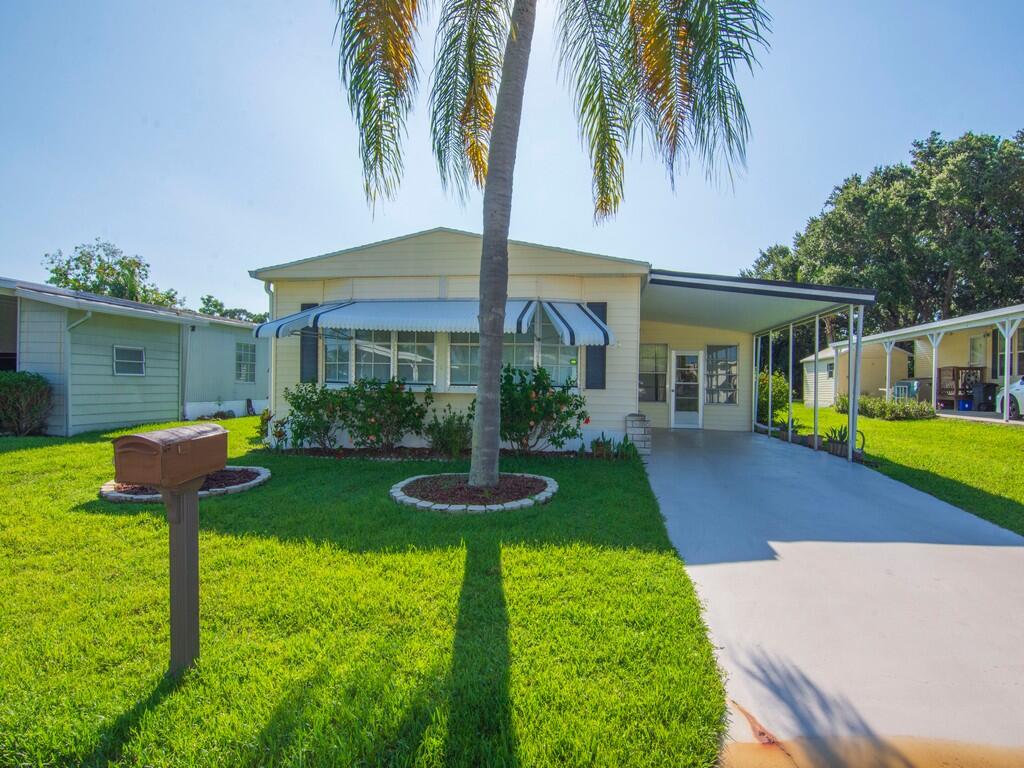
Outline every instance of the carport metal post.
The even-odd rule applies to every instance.
[[[1010,346],[1013,335],[1018,329],[1021,323],[1021,318],[1012,320],[1004,320],[997,323],[998,328],[1003,337],[1004,349],[1004,366],[1003,376],[1004,380],[1003,393],[1003,420],[1009,422],[1010,384],[1011,351]]]
[[[893,341],[883,341],[883,345],[886,355],[886,376],[885,380],[886,398],[886,402],[891,401],[892,397],[891,384],[891,368],[892,352],[895,342]]]
[[[819,365],[818,352],[820,340],[819,339],[819,315],[815,315],[814,320],[814,355],[813,368],[814,372],[813,387],[813,444],[814,450],[818,450],[819,417],[818,408],[818,387]]]
[[[848,318],[848,354],[847,358],[848,380],[848,435],[847,457],[852,463],[856,437],[854,415],[855,411],[854,392],[854,367],[853,352],[854,330],[854,305],[850,304]]]
[[[752,389],[753,394],[752,401],[752,432],[756,432],[758,415],[759,367],[760,358],[761,336],[755,334],[753,349],[753,371],[752,380],[753,384]]]
[[[776,377],[772,376],[771,341],[772,333],[770,330],[768,333],[768,416],[767,420],[768,424],[768,437],[771,437],[771,425],[772,421],[771,404],[771,380]]]
[[[938,379],[938,356],[939,346],[944,335],[944,330],[927,334],[929,340],[932,346],[932,385],[931,402],[933,409],[937,409]]]
[[[787,441],[792,443],[793,405],[792,399],[793,393],[793,324],[789,323],[789,330],[788,357],[788,370],[787,375],[788,385],[787,389],[788,393]]]
[[[855,364],[854,373],[854,396],[851,409],[853,422],[853,428],[851,436],[855,449],[857,431],[859,416],[859,401],[861,386],[862,339],[863,335],[864,305],[858,307],[857,319],[856,352],[854,360]]]

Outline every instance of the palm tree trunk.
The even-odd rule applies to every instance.
[[[498,482],[500,438],[500,401],[499,397],[504,319],[508,285],[508,242],[514,170],[528,65],[536,14],[536,0],[514,0],[510,31],[505,50],[488,153],[488,165],[483,201],[483,231],[480,270],[480,376],[477,392],[469,482],[471,486],[490,487]]]

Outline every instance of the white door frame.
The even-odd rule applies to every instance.
[[[680,428],[703,429],[703,409],[705,393],[705,369],[704,351],[700,349],[672,349],[670,353],[670,374],[667,378],[668,391],[669,421],[671,428],[675,429]],[[675,420],[676,413],[675,406],[676,360],[678,355],[696,355],[698,359],[698,419],[697,424],[686,424],[676,425]]]

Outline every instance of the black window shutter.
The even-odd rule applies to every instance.
[[[606,389],[606,346],[587,346],[585,351],[586,355],[585,389]],[[586,307],[603,322],[607,322],[607,302],[588,302]]]
[[[305,328],[300,331],[300,383],[318,383],[318,337],[317,330],[313,328]],[[304,303],[300,306],[303,311],[317,307],[317,303]]]

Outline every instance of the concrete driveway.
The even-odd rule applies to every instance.
[[[772,765],[772,755],[779,755],[781,765],[1024,765],[1024,538],[864,467],[804,448],[746,433],[656,430],[648,470],[672,541],[681,554],[705,604],[705,615],[725,673],[731,716],[727,763]],[[946,760],[959,755],[960,762],[931,763],[930,753]],[[751,742],[779,742],[766,748]]]

